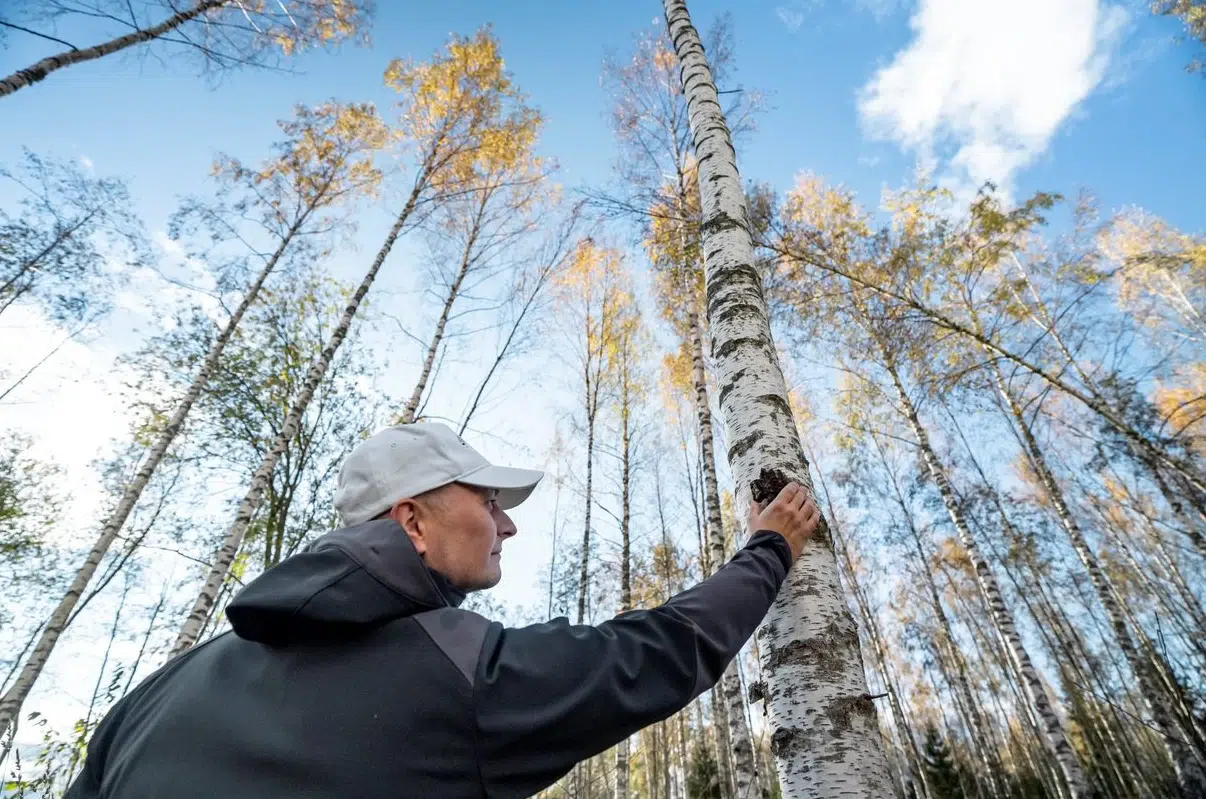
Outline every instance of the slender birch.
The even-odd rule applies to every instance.
[[[0,79],[0,98],[41,81],[60,69],[98,59],[150,41],[164,41],[195,48],[209,66],[219,68],[265,62],[268,53],[275,52],[287,56],[306,47],[326,46],[357,35],[366,27],[371,11],[371,0],[290,0],[289,4],[235,0],[194,0],[188,7],[177,10],[174,3],[166,4],[175,12],[153,25],[141,25],[128,4],[128,19],[121,21],[133,28],[129,33],[89,47],[70,49],[45,58]],[[92,13],[91,16],[108,17],[113,15]],[[175,35],[182,30],[188,35]]]
[[[1183,796],[1188,798],[1206,794],[1206,767],[1186,742],[1193,738],[1180,728],[1169,708],[1157,675],[1153,674],[1150,661],[1137,650],[1116,591],[1107,574],[1102,568],[1066,502],[1063,491],[1056,479],[1015,395],[998,366],[994,364],[993,374],[998,391],[1011,416],[1029,462],[1073,548],[1088,574],[1095,593],[1106,613],[1116,642],[1139,684],[1140,693],[1161,736],[1175,769]]]
[[[463,294],[473,292],[475,279],[484,274],[485,279],[500,256],[517,245],[517,240],[533,230],[531,215],[538,194],[544,191],[548,170],[542,159],[536,158],[532,152],[542,125],[541,117],[534,112],[498,134],[496,146],[480,154],[470,153],[465,158],[457,181],[475,188],[464,196],[451,199],[439,210],[436,227],[441,232],[451,232],[451,239],[459,244],[458,267],[449,275],[444,275],[445,289],[441,311],[426,349],[416,384],[398,420],[402,425],[414,422],[431,378],[437,354],[447,335],[454,307]]]
[[[127,486],[52,616],[16,682],[0,699],[0,737],[14,721],[85,590],[186,421],[189,414],[217,368],[224,350],[266,281],[298,237],[306,235],[323,210],[374,189],[380,177],[369,156],[384,143],[385,131],[372,106],[327,104],[314,109],[298,108],[294,119],[280,123],[288,138],[277,145],[279,155],[259,169],[249,168],[232,159],[221,160],[215,169],[234,183],[247,186],[263,205],[251,211],[262,215],[264,226],[275,233],[276,245],[214,341],[194,379],[155,438],[135,476]]]
[[[619,613],[624,613],[632,609],[631,497],[633,462],[634,413],[644,394],[644,387],[639,368],[638,348],[645,344],[635,306],[631,306],[627,317],[620,321],[611,360],[617,389],[616,413],[619,421],[621,448],[621,513],[620,524],[621,544]],[[630,750],[629,739],[624,739],[616,748],[614,799],[629,799],[630,777]]]
[[[482,30],[472,38],[453,37],[445,53],[422,65],[396,60],[386,69],[386,84],[402,93],[399,135],[413,143],[417,167],[409,196],[319,356],[315,359],[281,429],[255,474],[170,654],[175,657],[193,645],[206,622],[252,520],[258,510],[277,461],[296,434],[309,403],[392,248],[420,205],[437,201],[448,192],[462,192],[469,188],[458,180],[458,170],[451,167],[468,154],[487,151],[498,139],[490,135],[528,114],[503,67],[496,40]]]
[[[972,561],[978,585],[995,627],[1007,646],[1008,653],[1022,680],[1030,705],[1038,717],[1048,746],[1058,762],[1063,780],[1073,797],[1090,797],[1092,793],[1076,753],[1068,739],[1063,724],[1053,708],[1045,688],[1017,631],[1012,614],[1005,602],[993,573],[966,521],[945,469],[932,445],[912,399],[901,380],[892,354],[879,332],[873,332],[872,337],[890,377],[902,411],[913,433],[927,471],[940,496],[962,544]]]
[[[679,63],[699,167],[708,318],[721,408],[725,420],[731,467],[740,503],[768,501],[793,478],[814,494],[788,400],[785,383],[771,336],[767,306],[755,261],[744,193],[731,140],[705,54],[683,0],[666,0],[664,10]],[[806,547],[758,634],[769,684],[768,701],[780,781],[784,797],[886,796],[891,782],[873,704],[867,692],[860,654],[857,628],[842,595],[832,541],[826,528]]]

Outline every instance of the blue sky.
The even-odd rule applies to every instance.
[[[58,72],[38,87],[7,97],[0,111],[0,157],[7,161],[20,144],[91,158],[99,172],[129,175],[152,225],[170,209],[175,194],[202,183],[210,157],[218,148],[254,160],[276,134],[274,123],[296,102],[312,103],[331,97],[389,102],[379,76],[391,56],[425,57],[453,32],[467,33],[486,21],[492,23],[518,82],[549,117],[544,149],[560,159],[567,183],[605,181],[614,154],[597,74],[605,50],[625,50],[636,31],[651,26],[660,4],[627,0],[601,4],[449,2],[431,5],[382,0],[371,49],[346,48],[336,53],[312,53],[295,63],[295,75],[245,71],[227,74],[215,91],[207,89],[186,64],[164,65],[182,55],[174,49],[110,58]],[[698,0],[691,8],[701,27],[722,11],[734,10],[740,85],[763,89],[773,107],[739,155],[744,173],[785,188],[799,169],[813,170],[853,187],[873,205],[883,184],[895,185],[909,174],[916,150],[903,152],[895,140],[870,140],[859,110],[859,92],[919,36],[910,24],[919,7],[901,2],[749,2],[739,9],[722,2]],[[1182,70],[1192,51],[1172,44],[1176,25],[1150,17],[1139,3],[1124,8],[1120,28],[1101,49],[1108,62],[1099,81],[1056,127],[1027,168],[1012,173],[1020,190],[1093,188],[1107,207],[1134,202],[1185,226],[1202,219],[1200,193],[1206,165],[1194,156],[1206,135],[1206,86]],[[961,91],[1003,94],[1006,101],[984,107],[988,125],[1009,128],[1011,114],[1042,104],[1074,78],[1064,62],[1043,54],[1041,45],[1066,43],[1075,33],[1054,26],[1096,24],[1115,7],[1091,0],[1060,0],[1070,10],[1058,16],[1043,10],[1048,2],[965,3],[989,10],[934,37],[965,39],[948,47],[963,56],[983,50],[982,41],[1002,39],[1003,58],[989,60]],[[933,48],[932,59],[943,74],[918,81],[918,71],[902,76],[920,105],[963,71],[963,64],[943,64],[941,48]],[[13,32],[0,63],[16,68],[47,53],[45,44]],[[69,41],[88,42],[97,36],[89,26],[61,32]],[[925,6],[946,7],[950,0],[927,0]],[[1009,64],[1032,64],[1028,73]]]
[[[1143,1],[1119,5],[1093,0],[791,0],[732,3],[692,0],[691,9],[701,29],[723,11],[733,10],[738,71],[733,84],[766,91],[771,109],[738,151],[743,174],[785,190],[802,169],[848,185],[872,208],[883,189],[906,182],[920,157],[930,163],[941,180],[964,192],[990,177],[1020,196],[1035,190],[1095,191],[1105,211],[1137,204],[1183,228],[1201,230],[1205,214],[1206,80],[1184,73],[1193,50],[1173,44],[1176,25],[1150,16]],[[306,54],[288,72],[232,71],[210,89],[177,49],[145,49],[60,71],[37,86],[0,100],[0,163],[13,163],[21,146],[86,162],[99,174],[124,176],[150,231],[162,231],[179,195],[204,190],[210,162],[219,150],[252,162],[263,158],[294,103],[373,100],[384,110],[391,101],[380,76],[392,57],[425,58],[455,34],[492,23],[515,79],[548,118],[542,149],[562,164],[561,180],[570,187],[607,182],[615,154],[598,72],[605,52],[626,53],[638,31],[653,29],[661,4],[628,0],[596,3],[380,0],[372,47]],[[45,453],[67,464],[77,487],[87,476],[87,461],[123,430],[124,418],[107,383],[113,356],[134,344],[129,318],[59,354],[18,406],[0,407],[0,427],[26,427],[42,439]],[[530,403],[548,388],[537,379],[505,399],[490,415],[506,433],[499,439],[474,440],[489,455],[512,461],[544,458],[557,411]],[[547,562],[552,490],[546,487],[517,518],[533,534],[516,540],[501,599],[526,605],[539,597],[539,569]],[[0,328],[0,352],[39,354],[60,335],[42,319]],[[334,269],[345,279],[357,278],[379,243],[383,213],[364,212],[357,250],[337,255]],[[404,301],[416,284],[403,246],[375,293],[383,301]],[[12,31],[0,58],[4,75],[53,51],[44,43]],[[65,24],[58,35],[81,46],[104,38],[102,28]],[[414,352],[402,353],[395,389],[413,381]],[[81,525],[88,527],[90,508],[79,507]],[[0,205],[14,199],[0,187]]]

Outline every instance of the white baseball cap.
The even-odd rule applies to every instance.
[[[376,518],[402,500],[455,482],[497,490],[499,508],[510,509],[525,501],[545,474],[541,471],[492,465],[450,428],[440,423],[425,422],[393,426],[380,431],[358,445],[345,460],[339,472],[334,504],[344,524],[349,527]]]

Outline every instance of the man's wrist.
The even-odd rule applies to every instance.
[[[769,529],[759,529],[752,534],[746,544],[747,548],[755,546],[769,546],[781,556],[785,572],[789,571],[795,558],[795,553],[785,535],[778,531]]]

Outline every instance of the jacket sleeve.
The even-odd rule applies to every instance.
[[[484,642],[474,681],[481,775],[488,797],[528,797],[557,780],[578,762],[611,747],[637,731],[677,712],[716,682],[767,613],[791,565],[791,551],[785,539],[776,532],[762,531],[711,577],[656,608],[625,613],[599,626],[571,625],[564,619],[522,628],[491,627]]]

